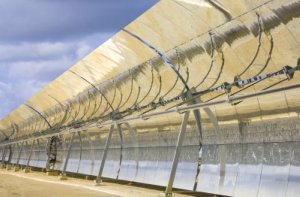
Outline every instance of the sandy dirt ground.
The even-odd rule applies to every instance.
[[[37,172],[24,173],[23,171],[18,172],[14,172],[5,170],[0,170],[0,197],[81,197],[79,196],[88,197],[115,197],[119,196],[126,197],[156,197],[160,196],[162,192],[157,190],[150,189],[125,185],[114,183],[102,183],[101,186],[94,186],[93,182],[89,180],[76,179],[72,178],[68,178],[68,180],[63,181],[59,180],[57,176],[47,176],[45,173]],[[176,193],[176,197],[184,197],[187,195],[177,194]]]

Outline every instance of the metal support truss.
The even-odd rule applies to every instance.
[[[9,148],[10,153],[8,159],[8,163],[11,163],[11,159],[12,159],[14,153],[14,149],[16,145],[17,144],[12,144],[14,145],[10,145]]]
[[[121,124],[117,124],[116,127],[117,125],[118,134],[119,132],[120,142],[120,150],[121,148],[120,153],[119,168],[117,172],[117,176],[116,178],[118,181],[119,176],[122,163],[123,155],[123,130]]]
[[[102,181],[102,175],[105,163],[109,148],[111,139],[112,138],[112,134],[114,129],[114,125],[113,123],[110,127],[110,129],[105,143],[105,147],[101,162],[100,167],[97,178],[96,177],[95,184],[97,185],[101,183]]]
[[[182,146],[186,131],[189,117],[190,113],[190,111],[188,111],[184,113],[184,116],[181,124],[180,131],[178,136],[177,143],[173,159],[171,170],[167,186],[165,192],[165,196],[167,197],[172,196],[172,190],[175,177],[179,159],[182,147]]]
[[[60,175],[60,180],[65,180],[67,179],[66,175],[66,171],[68,163],[70,156],[73,143],[74,137],[76,133],[73,133],[71,136],[70,142],[68,148],[67,153],[64,164],[63,169]]]
[[[2,157],[1,161],[0,168],[5,168],[5,164],[6,150],[6,146],[4,146],[3,149]]]
[[[23,141],[21,144],[20,150],[19,150],[16,164],[18,167],[19,164],[19,160],[20,162],[21,155],[24,145],[25,142]]]
[[[5,163],[6,151],[7,150],[6,146],[3,147],[4,151],[3,149],[2,159],[1,160],[3,164]]]
[[[28,173],[30,170],[29,166],[32,155],[33,150],[35,142],[35,140],[33,140],[32,143],[29,154],[27,159],[26,166],[24,170],[25,173]]]
[[[205,110],[208,107],[212,106],[216,106],[228,103],[237,102],[242,100],[246,100],[255,97],[265,96],[267,95],[284,91],[294,90],[300,88],[300,83],[295,84],[272,89],[269,89],[243,95],[238,95],[230,96],[227,98],[218,100],[188,105],[187,106],[177,107],[166,110],[160,111],[134,116],[130,116],[125,118],[119,119],[108,120],[108,121],[89,124],[85,126],[78,128],[67,128],[60,131],[61,132],[47,134],[40,136],[33,136],[26,139],[21,139],[23,138],[13,140],[0,144],[1,147],[6,146],[10,144],[21,143],[19,142],[27,141],[35,139],[43,139],[54,136],[57,136],[68,133],[75,133],[81,131],[98,127],[109,126],[107,125],[118,124],[128,122],[135,120],[144,120],[148,119],[152,117],[160,116],[172,113],[184,112],[196,109],[201,109]]]

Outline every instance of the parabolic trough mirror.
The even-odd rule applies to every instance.
[[[236,197],[271,196],[299,196],[300,190],[300,71],[300,0],[259,0],[255,1],[207,0],[161,0],[155,5],[48,85],[41,91],[0,121],[1,137],[1,161],[18,165],[60,170],[63,174],[70,172],[96,176],[99,183],[103,177],[114,179],[162,186],[166,186],[166,195],[172,194],[172,187],[189,190]]]

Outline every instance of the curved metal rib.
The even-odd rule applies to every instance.
[[[37,110],[31,106],[25,103],[24,105],[31,109],[32,110],[40,116],[45,122],[48,126],[50,128],[52,128],[51,124],[50,124],[46,118]]]
[[[106,101],[109,106],[112,110],[113,112],[114,110],[114,108],[113,107],[107,98],[103,93],[102,91],[98,89],[95,85],[80,75],[74,72],[75,71],[67,70],[77,76],[89,84],[100,94],[101,94]]]
[[[182,82],[186,90],[188,90],[190,89],[188,85],[183,77],[176,68],[171,61],[156,48],[144,40],[140,37],[129,31],[125,29],[121,29],[125,32],[138,40],[151,49],[157,54],[158,54],[161,59],[173,70],[180,79]]]

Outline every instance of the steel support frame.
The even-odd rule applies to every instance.
[[[2,147],[4,148],[2,155],[1,163],[1,167],[4,168],[5,166],[5,160],[7,147],[6,146]]]
[[[26,166],[24,170],[25,173],[28,173],[30,170],[29,166],[32,155],[33,150],[35,142],[35,140],[33,140],[32,143],[29,154],[27,159]]]
[[[2,157],[0,165],[0,168],[5,168],[5,161],[6,153],[6,149],[7,149],[5,145],[3,148],[3,150]]]
[[[108,135],[106,139],[104,152],[102,158],[99,171],[98,174],[98,175],[95,181],[95,184],[98,185],[102,182],[102,175],[104,168],[105,163],[107,156],[110,144],[111,138],[112,138],[112,134],[114,130],[114,126],[116,125],[112,124],[110,127],[110,129]]]
[[[184,114],[181,125],[179,133],[177,140],[176,148],[174,154],[173,160],[168,182],[165,192],[165,196],[168,197],[173,196],[172,191],[176,173],[177,168],[182,147],[183,142],[185,135],[188,123],[189,115],[190,115],[190,111],[185,111]]]
[[[21,156],[21,155],[23,148],[25,142],[23,141],[21,144],[20,149],[18,153],[18,155],[16,163],[15,171],[18,171],[19,169],[19,163]]]
[[[120,157],[119,164],[119,168],[117,172],[117,175],[116,180],[120,179],[119,178],[119,176],[121,168],[123,156],[123,147],[124,149],[123,144],[124,139],[123,141],[123,135],[122,124],[117,124],[116,127],[117,125],[117,130],[119,134],[120,140]]]
[[[263,96],[284,91],[292,90],[300,88],[300,83],[291,85],[272,89],[258,91],[260,92],[250,93],[245,95],[233,96],[229,96],[228,98],[219,100],[202,103],[193,104],[181,107],[178,107],[162,111],[159,111],[136,116],[132,116],[125,118],[114,120],[107,121],[99,123],[93,123],[89,125],[78,128],[68,128],[58,133],[46,134],[42,136],[32,137],[25,139],[21,139],[7,142],[0,144],[1,147],[11,144],[20,143],[24,141],[29,141],[35,139],[43,139],[54,136],[57,136],[68,133],[74,133],[85,130],[100,127],[106,126],[114,124],[119,124],[136,120],[143,120],[148,119],[152,117],[166,115],[171,113],[175,113],[188,111],[196,109],[201,109],[206,110],[208,107],[220,105],[248,99],[255,97]],[[214,126],[218,126],[213,121]]]
[[[63,169],[60,175],[60,180],[65,180],[67,179],[66,175],[66,171],[68,163],[70,156],[73,143],[74,138],[76,133],[72,133],[70,141],[68,148],[67,153],[64,164]]]
[[[14,154],[14,149],[15,151],[16,144],[14,144],[10,146],[10,149],[11,153],[10,153],[8,162],[11,164],[11,161]]]

